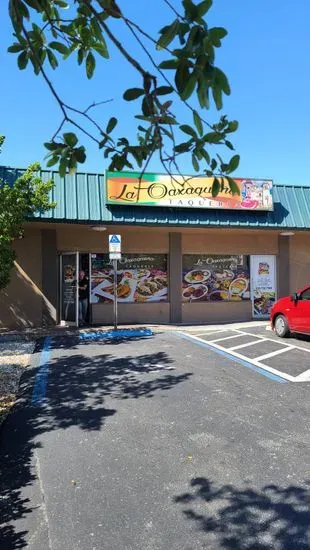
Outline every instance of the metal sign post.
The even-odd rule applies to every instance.
[[[121,258],[121,236],[119,235],[113,234],[109,236],[109,259],[113,262],[114,276],[114,330],[117,330],[118,320],[117,297],[117,267],[118,267],[117,263]]]
[[[117,330],[117,320],[118,322],[117,313],[117,259],[113,259],[114,275],[114,319],[114,330]]]

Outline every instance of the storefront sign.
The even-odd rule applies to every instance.
[[[241,301],[250,299],[250,286],[249,265],[248,256],[238,255],[223,256],[215,255],[183,255],[183,283],[182,296],[183,302],[196,302],[207,301],[211,302],[226,301]]]
[[[107,204],[132,206],[133,205],[169,207],[210,208],[218,209],[268,211],[273,210],[272,185],[272,180],[242,179],[234,179],[240,191],[239,195],[232,195],[228,182],[223,178],[224,187],[217,197],[212,198],[212,190],[213,178],[197,176],[174,176],[146,173],[140,178],[140,172],[106,172],[106,195]]]
[[[168,302],[167,256],[162,254],[141,255],[129,254],[124,256],[118,263],[117,278],[117,303],[156,302]],[[91,303],[112,303],[114,299],[113,276],[113,266],[107,254],[96,254],[96,258],[92,257],[91,280]]]
[[[275,257],[276,256],[268,255],[259,256],[254,254],[251,258],[251,270],[252,292],[252,298],[253,318],[268,318],[272,306],[276,299],[276,280]]]

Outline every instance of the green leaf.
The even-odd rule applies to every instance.
[[[77,58],[79,66],[80,65],[82,64],[84,57],[84,51],[81,47],[78,51]]]
[[[228,170],[227,173],[230,173],[234,171],[238,168],[240,161],[240,156],[238,155],[234,155],[231,159],[228,166]]]
[[[21,70],[25,69],[27,65],[29,60],[28,53],[27,51],[23,51],[18,57],[17,61],[19,69]]]
[[[227,77],[224,72],[219,69],[216,66],[214,69],[214,81],[216,84],[216,86],[221,88],[226,95],[230,95],[231,92],[229,83]]]
[[[207,142],[213,144],[219,143],[222,139],[222,135],[220,133],[216,132],[210,132],[206,134],[205,134],[203,138],[204,142]]]
[[[234,146],[233,145],[229,140],[225,140],[225,144],[230,150],[234,150]]]
[[[197,139],[197,135],[194,129],[188,125],[181,125],[180,128],[180,130],[187,134],[191,136],[195,139]]]
[[[227,178],[226,178],[229,184],[230,189],[233,195],[240,195],[240,190],[236,182],[231,177],[227,176]]]
[[[64,44],[60,42],[52,41],[53,42],[49,43],[49,47],[55,50],[64,55],[68,53],[68,48]]]
[[[49,62],[52,68],[54,69],[58,66],[58,62],[56,57],[52,51],[51,49],[47,49],[47,54]]]
[[[78,141],[78,139],[75,133],[69,132],[71,133],[64,133],[63,136],[65,144],[69,146],[70,147],[75,147]]]
[[[195,74],[193,73],[192,73],[187,80],[187,81],[183,90],[180,95],[183,100],[187,100],[192,94],[193,93],[197,83],[197,78]]]
[[[152,115],[154,110],[153,101],[151,97],[150,96],[146,96],[143,98],[142,105],[142,109],[143,115],[148,116]]]
[[[50,151],[56,151],[56,150],[61,148],[62,144],[57,143],[53,142],[45,142],[44,144],[45,148],[49,150]]]
[[[203,127],[201,119],[198,113],[194,109],[193,113],[193,117],[194,123],[198,132],[199,136],[201,137],[203,134]]]
[[[213,87],[212,90],[213,98],[216,106],[219,111],[223,106],[222,95],[222,91],[221,89],[217,87]]]
[[[201,149],[200,151],[202,155],[208,164],[210,164],[210,156],[206,150],[205,149]]]
[[[58,162],[59,158],[58,156],[52,156],[49,160],[46,165],[47,167],[51,167],[55,165]]]
[[[193,153],[192,155],[192,164],[195,171],[198,172],[199,170],[199,164],[195,155]]]
[[[16,53],[24,50],[25,49],[24,46],[19,43],[15,43],[13,44],[6,50],[10,53]]]
[[[221,46],[221,41],[227,34],[227,30],[221,27],[215,27],[210,29],[209,29],[208,33],[209,35],[209,39],[212,43],[214,46],[219,47]]]
[[[67,168],[67,159],[65,158],[61,158],[59,165],[59,174],[61,178],[65,177]]]
[[[39,12],[41,11],[41,8],[39,3],[38,0],[24,0],[28,6],[29,6]]]
[[[95,58],[92,52],[90,50],[89,52],[86,59],[86,70],[87,78],[90,79],[91,79],[94,73],[95,68],[96,64]]]
[[[173,88],[170,86],[161,86],[157,88],[156,89],[156,95],[165,95],[169,94],[173,92]]]
[[[218,178],[214,178],[213,184],[212,187],[212,197],[215,197],[219,194],[221,186],[219,181]]]
[[[131,101],[136,99],[143,95],[144,95],[144,90],[139,88],[130,88],[132,89],[128,89],[124,92],[123,97],[126,101]]]
[[[177,68],[180,62],[179,59],[175,58],[176,59],[172,59],[161,62],[159,66],[160,69],[166,69],[168,70]]]
[[[201,18],[208,12],[212,5],[213,1],[214,0],[203,0],[197,7],[197,16]]]
[[[172,24],[165,28],[164,32],[162,34],[157,43],[156,49],[160,50],[161,49],[167,48],[167,46],[171,43],[178,33],[179,27],[179,21],[177,18]]]
[[[231,133],[235,132],[238,128],[239,124],[237,120],[233,120],[235,121],[230,121],[226,130],[227,133]]]
[[[84,146],[80,146],[79,148],[75,149],[75,157],[78,163],[84,163],[86,159],[86,155],[85,148]]]
[[[107,125],[106,131],[108,134],[111,133],[116,126],[118,121],[117,120],[115,117],[111,117]]]
[[[187,60],[182,60],[181,64],[178,67],[175,74],[175,82],[178,92],[181,93],[183,92],[188,82],[188,80],[190,76]]]

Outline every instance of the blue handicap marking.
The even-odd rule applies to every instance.
[[[153,330],[146,328],[144,329],[123,329],[103,331],[91,332],[80,332],[80,340],[89,340],[110,339],[118,339],[131,338],[148,337],[153,336]]]
[[[114,234],[109,236],[109,242],[113,244],[120,244],[120,239],[119,235]]]

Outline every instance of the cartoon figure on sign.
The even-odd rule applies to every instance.
[[[262,202],[263,206],[268,207],[268,208],[272,206],[272,199],[271,190],[271,186],[270,182],[264,182],[262,186]]]
[[[254,182],[250,180],[244,180],[242,183],[242,191],[241,189],[242,200],[241,207],[247,209],[254,209],[258,207],[259,205],[259,194],[258,189]]]

